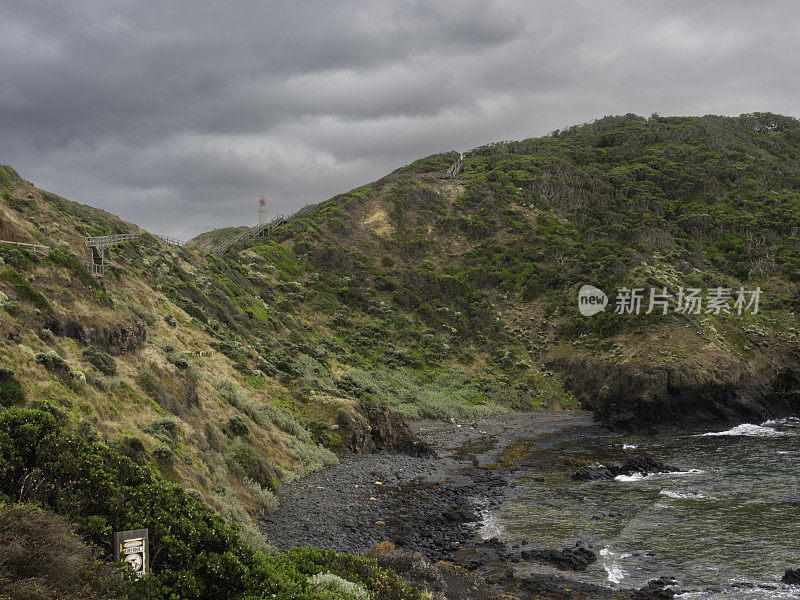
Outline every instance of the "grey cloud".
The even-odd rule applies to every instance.
[[[146,3],[129,0],[81,0],[26,3],[0,0],[0,162],[12,164],[37,184],[79,201],[100,206],[155,231],[186,237],[214,227],[254,222],[256,197],[267,193],[274,212],[286,212],[377,178],[403,164],[433,152],[469,148],[492,140],[530,137],[609,114],[659,112],[663,114],[735,114],[763,109],[795,115],[800,83],[794,77],[800,43],[793,30],[800,8],[792,1],[763,2],[594,0],[421,2],[343,1],[202,3],[186,0]]]

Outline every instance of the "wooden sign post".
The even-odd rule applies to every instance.
[[[137,577],[141,577],[149,573],[149,544],[148,529],[140,529],[136,530],[123,531],[114,533],[114,552],[118,560],[125,562],[132,567]]]

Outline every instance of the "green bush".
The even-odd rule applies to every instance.
[[[71,370],[67,362],[63,358],[53,351],[50,351],[45,353],[37,353],[35,357],[36,361],[43,366],[48,371],[65,379],[69,379],[71,374]]]
[[[222,380],[215,383],[216,388],[225,400],[249,417],[262,428],[267,428],[272,424],[302,441],[310,440],[310,434],[294,416],[284,408],[268,404],[255,404],[247,397],[241,394],[230,381]]]
[[[319,573],[330,572],[362,586],[373,593],[373,600],[422,600],[419,592],[407,587],[392,573],[378,568],[373,560],[337,554],[331,551],[302,548],[272,557],[259,553],[243,543],[235,525],[229,525],[202,502],[182,489],[102,443],[90,443],[67,430],[51,414],[41,411],[13,408],[0,415],[0,501],[12,498],[34,502],[72,520],[80,533],[99,547],[106,548],[114,531],[148,527],[152,551],[150,577],[132,583],[131,599],[150,598],[154,600],[235,600],[265,598],[284,600],[321,600],[327,597],[311,588],[307,579]]]
[[[163,463],[171,463],[175,457],[175,453],[173,449],[169,446],[165,444],[160,444],[153,449],[152,454],[155,459]]]
[[[250,429],[245,419],[240,414],[234,414],[223,423],[222,428],[230,437],[243,436],[250,436]]]
[[[349,600],[369,600],[369,593],[360,585],[349,581],[329,572],[319,573],[309,578],[308,582],[311,587],[331,591],[343,596]]]
[[[177,444],[181,429],[175,420],[168,418],[160,418],[151,422],[142,428],[144,432],[148,433],[165,444],[171,447]]]
[[[61,248],[53,248],[48,255],[48,259],[57,264],[68,269],[77,279],[90,288],[97,289],[101,288],[101,284],[76,257]]]
[[[105,375],[112,376],[116,374],[117,365],[114,358],[104,351],[96,347],[88,347],[83,352],[83,358],[98,370]]]
[[[257,500],[259,509],[262,512],[269,512],[275,510],[279,504],[273,491],[265,487],[263,487],[257,482],[246,477],[243,481],[248,489]]]
[[[102,562],[96,558],[97,551],[89,546],[73,531],[71,526],[54,513],[29,505],[0,505],[0,538],[3,542],[0,546],[0,598],[23,600],[107,600],[128,598],[122,566]]]
[[[54,311],[44,295],[32,288],[30,284],[20,273],[10,268],[0,273],[0,280],[7,282],[22,300],[30,302],[37,308],[45,312],[50,313]]]
[[[143,441],[139,436],[127,435],[110,441],[109,446],[130,459],[139,464],[143,464],[148,459],[149,454]]]
[[[330,465],[338,463],[338,459],[335,453],[327,449],[312,442],[308,442],[298,441],[291,450],[290,454],[299,464],[298,471],[303,475],[318,471]]]
[[[230,471],[241,479],[249,479],[255,481],[263,487],[275,487],[277,479],[277,471],[272,463],[258,453],[241,438],[237,437],[226,445],[223,452],[225,464]]]
[[[0,406],[8,407],[16,405],[20,405],[24,403],[26,399],[26,393],[19,381],[15,378],[13,370],[4,366],[0,366]]]

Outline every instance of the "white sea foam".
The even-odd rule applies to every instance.
[[[482,524],[478,532],[482,539],[487,540],[499,536],[504,532],[504,528],[500,523],[497,515],[486,509],[485,509],[480,512],[482,519]]]
[[[762,587],[753,587],[748,589],[745,596],[742,591],[733,589],[726,589],[720,592],[710,591],[694,591],[677,594],[673,598],[684,600],[698,599],[710,600],[723,599],[727,600],[745,598],[748,600],[795,600],[800,598],[800,591],[790,586],[783,586],[777,589],[773,584],[767,584]]]
[[[663,477],[678,476],[687,476],[704,473],[704,471],[699,469],[691,469],[684,471],[674,471],[658,473],[652,473],[645,476],[641,473],[634,473],[631,475],[619,475],[614,478],[615,481],[626,482],[640,481],[640,480]]]
[[[676,471],[660,473],[655,473],[651,476],[687,476],[704,473],[705,471],[698,469],[689,469],[685,471]]]
[[[787,417],[789,418],[775,419],[766,421],[760,425],[764,426],[800,426],[800,418],[796,417]]]
[[[617,584],[621,582],[624,578],[628,576],[628,572],[623,569],[619,562],[620,559],[626,558],[629,554],[618,554],[612,551],[608,548],[602,548],[599,553],[602,559],[602,564],[607,574],[607,579],[612,583]]]
[[[771,427],[767,427],[748,423],[739,425],[728,430],[719,432],[711,432],[700,435],[703,436],[736,436],[759,437],[780,437],[788,434],[778,431]]]
[[[614,478],[616,482],[617,481],[623,482],[638,481],[643,479],[646,477],[641,473],[636,472],[631,475],[619,475]]]
[[[700,493],[685,491],[662,490],[658,493],[662,496],[675,499],[704,499],[708,498],[708,497]]]

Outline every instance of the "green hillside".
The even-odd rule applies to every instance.
[[[8,167],[0,168],[0,239],[48,245],[48,254],[0,243],[0,400],[10,427],[20,406],[45,411],[65,430],[143,466],[156,485],[189,487],[199,506],[243,525],[242,536],[249,545],[268,550],[252,519],[274,505],[277,486],[337,461],[335,451],[353,449],[343,416],[359,411],[359,404],[380,401],[406,417],[450,419],[500,412],[587,407],[608,425],[630,428],[702,427],[800,413],[797,313],[800,296],[800,122],[770,113],[735,117],[609,117],[539,138],[493,144],[464,153],[463,172],[451,180],[442,176],[459,154],[430,155],[377,181],[320,203],[313,211],[217,257],[205,251],[240,230],[217,230],[182,248],[148,235],[112,248],[104,278],[96,279],[85,270],[83,237],[141,230],[109,214],[36,189]],[[680,314],[672,296],[667,314],[614,314],[614,301],[599,315],[581,316],[576,295],[584,283],[611,293],[620,288],[762,290],[758,311],[721,313]],[[84,533],[107,508],[75,509],[45,499],[46,506],[79,521]],[[231,541],[248,565],[257,559]],[[302,586],[309,569],[289,577]],[[41,500],[35,488],[23,500]],[[28,456],[24,469],[39,468]]]

